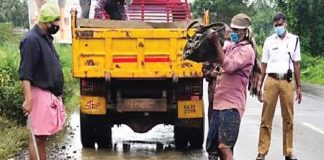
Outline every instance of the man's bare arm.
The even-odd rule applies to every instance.
[[[262,88],[266,74],[267,63],[261,63],[261,75],[260,82],[257,83],[261,84],[257,87],[259,87],[258,90],[259,91],[258,96],[258,100],[261,102],[263,102]]]
[[[300,61],[295,61],[293,62],[294,68],[294,73],[296,85],[296,95],[297,93],[296,101],[299,103],[301,103],[302,99],[301,88],[300,70]]]
[[[23,89],[24,99],[23,105],[22,108],[23,106],[23,110],[26,116],[27,115],[30,113],[30,112],[32,108],[32,99],[31,86],[31,82],[28,80],[22,80],[21,83]]]

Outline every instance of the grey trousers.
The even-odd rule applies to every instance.
[[[91,5],[91,0],[79,0],[79,1],[81,8],[81,18],[89,18],[90,7]]]

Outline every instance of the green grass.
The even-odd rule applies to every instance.
[[[20,125],[17,125],[17,123],[9,120],[0,116],[0,159],[7,159],[15,155],[17,152],[19,150],[27,147],[28,134],[28,130],[24,127]]]

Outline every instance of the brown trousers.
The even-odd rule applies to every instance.
[[[283,152],[284,156],[287,156],[293,152],[293,126],[294,104],[294,99],[293,101],[294,93],[294,88],[292,82],[287,82],[287,80],[278,80],[268,77],[265,82],[264,90],[263,105],[261,121],[260,130],[258,150],[260,154],[267,154],[270,146],[272,127],[273,119],[278,98],[280,98],[281,110],[282,119],[283,135]]]

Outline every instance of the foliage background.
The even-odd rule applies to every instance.
[[[243,0],[196,0],[190,5],[193,12],[193,16],[196,18],[200,17],[204,10],[207,9],[211,11],[211,22],[220,21],[229,24],[232,17],[236,14],[241,13],[245,13],[252,18],[254,32],[258,45],[263,45],[264,39],[273,33],[272,18],[278,11],[284,12],[287,16],[288,20],[288,31],[300,36],[301,43],[303,52],[315,56],[324,57],[324,1],[322,0],[249,0],[251,1]]]
[[[27,0],[0,0],[0,22],[10,22],[17,26],[24,28],[28,28],[28,11]]]

